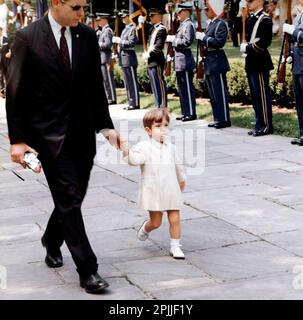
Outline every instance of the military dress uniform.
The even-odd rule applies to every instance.
[[[293,59],[293,66],[292,70],[293,78],[293,86],[297,113],[299,125],[299,129],[300,139],[296,139],[291,142],[295,144],[303,145],[303,11],[296,19],[294,22],[295,29],[292,34],[291,38],[292,42],[291,49],[291,55]]]
[[[113,32],[109,25],[103,27],[99,27],[96,33],[97,34],[100,51],[101,59],[101,67],[103,78],[103,83],[108,101],[109,104],[115,104],[117,99],[116,98],[116,88],[113,71],[111,67],[112,52],[111,47],[112,49],[112,44]]]
[[[131,23],[124,28],[120,37],[120,41],[118,49],[119,53],[119,62],[123,72],[123,76],[125,88],[127,92],[128,101],[129,107],[128,105],[127,110],[140,109],[140,103],[139,86],[137,78],[137,71],[138,63],[137,56],[135,50],[136,40],[137,42],[136,33],[136,27]]]
[[[228,26],[224,20],[215,18],[209,24],[206,30],[202,43],[205,48],[204,65],[204,71],[206,78],[206,82],[211,101],[212,111],[213,111],[214,123],[212,126],[219,128],[227,127],[231,125],[230,120],[228,95],[226,74],[230,69],[227,57],[223,49],[228,37]]]
[[[255,130],[248,133],[254,136],[260,136],[273,133],[272,118],[272,99],[269,85],[270,71],[274,69],[274,67],[268,49],[272,41],[272,27],[273,25],[271,17],[266,14],[262,9],[260,11],[249,16],[246,21],[246,28],[247,34],[246,36],[247,44],[241,44],[241,52],[245,52],[246,58],[245,67],[246,71],[256,118]],[[245,50],[242,49],[244,45]]]
[[[176,72],[177,79],[180,99],[181,109],[183,116],[182,121],[187,121],[196,119],[196,104],[195,91],[194,87],[193,82],[194,71],[196,67],[194,58],[191,50],[191,46],[195,38],[195,29],[190,19],[187,19],[181,23],[177,31],[175,38],[172,43],[175,52],[174,59],[174,68]]]
[[[153,26],[148,42],[148,71],[151,82],[151,86],[155,101],[155,107],[159,108],[162,107],[167,107],[167,88],[166,83],[164,77],[165,57],[163,51],[165,45],[167,34],[167,28],[161,23],[156,24],[158,25]]]

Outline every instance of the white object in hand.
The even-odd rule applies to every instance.
[[[196,32],[196,39],[202,41],[203,41],[206,35],[204,32]]]
[[[41,168],[41,164],[39,160],[35,154],[30,152],[26,152],[23,159],[27,166],[27,167],[36,172],[40,172]]]
[[[295,26],[290,24],[284,23],[283,26],[283,31],[284,33],[288,33],[288,34],[292,35],[295,30]]]
[[[166,39],[166,42],[171,42],[172,43],[175,39],[175,35],[168,35]]]

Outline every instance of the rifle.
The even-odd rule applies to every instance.
[[[246,43],[246,19],[248,15],[248,7],[243,7],[242,14],[242,36],[241,43],[244,44]],[[248,55],[245,53],[243,53],[242,56],[244,58]]]
[[[172,44],[173,43],[168,43],[166,60],[165,71],[165,76],[170,76],[171,74],[171,66],[174,54],[174,50]],[[175,33],[174,29],[173,16],[173,3],[170,3],[168,6],[170,17],[170,26],[169,35],[174,35]]]
[[[287,59],[289,54],[291,41],[291,35],[284,33],[284,34],[281,51],[279,61],[277,72],[277,77],[276,82],[285,84]],[[287,18],[286,23],[292,24],[292,16],[291,12],[292,8],[292,0],[288,0],[287,7]]]
[[[147,52],[147,46],[145,33],[144,24],[140,24],[140,27],[142,31],[142,40],[144,52]],[[140,11],[141,13],[139,14],[143,15],[143,9],[142,0],[139,0],[140,7]]]
[[[201,41],[199,40],[198,39],[197,54],[197,75],[197,79],[203,79],[204,75],[203,59],[205,54],[205,50],[203,45]],[[199,1],[194,1],[195,10],[196,14],[196,17],[198,25],[197,31],[202,32],[204,31],[202,26],[201,17],[201,9],[199,6]]]
[[[117,0],[115,0],[115,12],[114,10],[115,16],[115,27],[114,34],[117,38],[119,35],[119,16],[117,4]],[[116,58],[118,55],[118,44],[113,44],[113,56],[111,60],[111,70],[115,70],[114,69],[116,62]]]

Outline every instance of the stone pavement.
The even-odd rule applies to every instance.
[[[112,285],[104,295],[95,296],[86,294],[79,286],[78,278],[70,255],[65,246],[63,250],[65,266],[56,270],[48,269],[44,263],[44,251],[39,242],[53,206],[44,175],[36,175],[10,163],[3,99],[0,103],[0,264],[7,269],[7,289],[0,289],[0,299],[152,299],[303,299],[303,291],[300,287],[303,269],[303,148],[291,146],[289,138],[274,136],[259,138],[248,137],[245,130],[234,127],[222,130],[208,129],[204,120],[183,124],[172,121],[172,128],[183,129],[204,129],[206,133],[206,171],[201,175],[189,176],[184,197],[185,203],[182,213],[183,248],[186,254],[186,261],[177,261],[168,256],[169,242],[167,219],[159,230],[155,231],[145,243],[136,239],[136,231],[146,217],[146,213],[136,207],[139,169],[122,164],[103,164],[96,160],[83,210],[87,232],[100,263],[100,272]],[[110,111],[118,127],[118,121],[128,119],[129,129],[141,128],[141,121],[144,111],[139,110],[128,112],[122,110],[122,106],[113,106]],[[21,182],[11,171],[15,167],[26,180]],[[98,143],[104,145],[100,136]]]

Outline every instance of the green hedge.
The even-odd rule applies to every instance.
[[[230,60],[231,71],[227,73],[228,91],[229,89],[230,102],[237,103],[250,104],[250,93],[244,67],[244,60]],[[294,106],[293,100],[291,67],[287,65],[286,85],[278,84],[276,82],[276,69],[271,72],[270,85],[272,91],[273,103],[279,106],[289,108],[293,108]],[[141,63],[141,60],[138,69],[138,79],[140,87],[140,91],[151,93],[150,79],[149,78],[146,63]],[[198,80],[195,75],[194,81],[197,97],[209,98],[204,80]],[[178,90],[177,85],[177,81],[175,72],[168,78],[166,78],[167,84],[168,92],[177,94]],[[120,67],[115,67],[115,77],[118,87],[123,87],[123,76]],[[274,60],[274,65],[277,66],[278,62]]]

